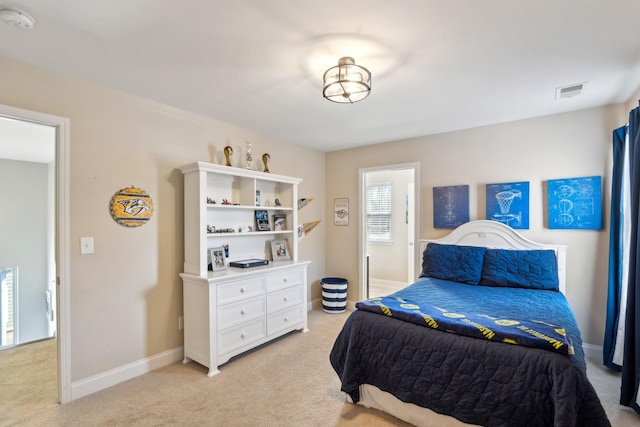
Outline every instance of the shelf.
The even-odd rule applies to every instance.
[[[216,209],[227,209],[234,210],[232,209],[243,210],[258,210],[281,211],[291,211],[294,209],[290,207],[277,206],[271,207],[262,206],[242,205],[234,205],[212,204],[206,204],[207,208]]]
[[[207,233],[207,237],[219,237],[238,236],[236,237],[245,236],[263,236],[270,235],[289,234],[293,234],[293,230],[281,230],[279,231],[268,231],[246,232],[222,233]]]
[[[228,246],[229,258],[270,258],[271,253],[270,241],[281,239],[287,241],[291,258],[296,261],[298,257],[298,200],[297,187],[301,180],[296,178],[200,162],[196,162],[180,168],[184,176],[184,201],[185,253],[184,272],[203,276],[207,275],[208,251],[211,247]],[[272,231],[259,231],[256,216],[262,221],[268,219]],[[276,231],[274,225],[277,219],[279,225],[284,222],[287,229]],[[207,229],[211,231],[233,231],[227,232],[207,233]],[[265,215],[255,215],[262,210]],[[226,200],[233,204],[221,204]],[[276,199],[281,206],[276,206]]]

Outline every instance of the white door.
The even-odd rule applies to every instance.
[[[415,273],[416,269],[415,260],[415,229],[414,216],[415,206],[414,193],[415,183],[412,182],[407,184],[407,206],[406,210],[408,231],[407,236],[407,242],[408,246],[407,253],[407,276],[408,284],[415,282]]]

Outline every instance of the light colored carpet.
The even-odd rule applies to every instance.
[[[296,332],[232,360],[220,368],[221,373],[213,378],[206,377],[207,369],[193,362],[188,364],[176,363],[67,404],[56,405],[55,364],[55,339],[32,345],[46,347],[33,361],[28,362],[28,356],[20,354],[25,347],[0,352],[0,425],[43,425],[86,426],[143,425],[274,426],[371,426],[376,427],[403,426],[407,424],[381,412],[346,403],[337,376],[329,364],[328,355],[335,339],[348,314],[330,314],[313,310],[309,315],[309,333]],[[593,363],[589,363],[589,373],[614,427],[639,426],[640,418],[635,412],[617,404],[620,377]],[[53,370],[53,377],[43,375]],[[30,375],[30,380],[21,380]]]

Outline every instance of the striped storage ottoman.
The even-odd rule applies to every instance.
[[[330,313],[341,313],[346,310],[347,298],[347,291],[348,281],[343,278],[324,278],[321,280],[322,292],[322,306],[324,311]]]

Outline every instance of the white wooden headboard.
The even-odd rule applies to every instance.
[[[527,239],[511,228],[499,222],[488,220],[476,220],[464,224],[455,229],[448,235],[443,238],[435,240],[419,239],[420,256],[418,261],[420,264],[418,270],[421,271],[422,255],[429,242],[447,244],[473,246],[479,246],[491,248],[506,249],[518,249],[522,250],[531,249],[550,249],[555,251],[558,264],[559,288],[562,293],[565,293],[566,285],[566,246],[538,243]]]

